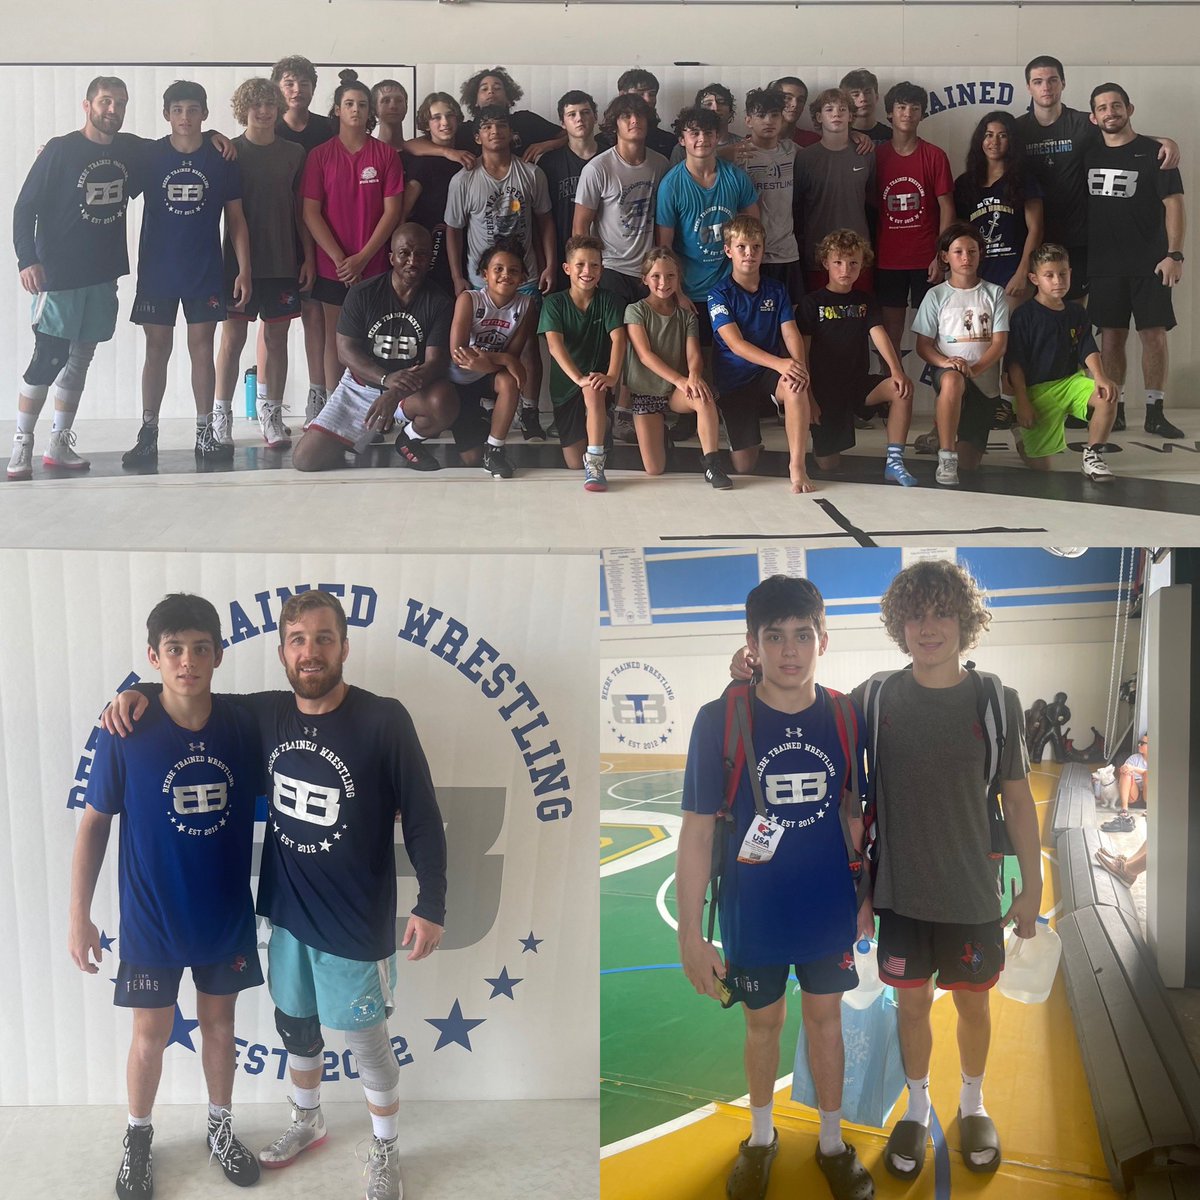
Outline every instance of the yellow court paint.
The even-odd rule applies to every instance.
[[[934,1003],[930,1093],[945,1135],[950,1161],[950,1198],[986,1195],[987,1200],[1049,1200],[1054,1197],[1113,1196],[1100,1144],[1071,1014],[1061,973],[1046,1004],[1029,1006],[992,993],[992,1041],[983,1097],[1001,1136],[1004,1163],[994,1176],[973,1175],[963,1167],[956,1118],[960,1081],[953,998],[941,992]],[[721,1200],[738,1143],[749,1133],[749,1112],[737,1105],[717,1104],[715,1113],[601,1160],[602,1200]],[[785,1087],[776,1094],[775,1121],[782,1145],[772,1170],[768,1199],[787,1196],[823,1200],[830,1192],[815,1162],[817,1123],[814,1111],[792,1103]],[[882,1166],[886,1132],[848,1127],[848,1136],[876,1180],[878,1197],[936,1200],[933,1145],[929,1146],[923,1175],[908,1185],[892,1178]],[[1029,778],[1043,831],[1043,914],[1055,911],[1059,897],[1057,873],[1045,852],[1053,847],[1047,831],[1059,767],[1045,763],[1035,767]],[[887,1123],[889,1127],[903,1112],[903,1097]]]

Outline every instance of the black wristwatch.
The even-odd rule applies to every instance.
[[[1182,264],[1185,260],[1183,253],[1180,251],[1168,251],[1166,257],[1171,259],[1176,262]]]

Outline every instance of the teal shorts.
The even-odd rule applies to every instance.
[[[268,979],[270,994],[277,1008],[292,1017],[317,1016],[324,1027],[346,1031],[372,1027],[386,1020],[393,1009],[393,994],[397,979],[396,955],[379,962],[366,962],[344,958],[317,950],[301,942],[285,929],[277,926],[272,928],[268,949]]]
[[[49,336],[76,342],[100,343],[112,339],[116,325],[118,306],[116,280],[75,289],[40,293],[33,300],[31,320],[34,329]]]
[[[1066,378],[1033,385],[1027,391],[1035,413],[1034,427],[1023,431],[1023,442],[1026,454],[1031,457],[1044,457],[1060,453],[1066,449],[1064,423],[1068,414],[1086,420],[1088,407],[1095,388],[1094,381],[1082,371]]]

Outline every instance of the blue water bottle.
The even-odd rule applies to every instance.
[[[245,415],[248,420],[255,420],[257,415],[257,364],[248,367],[244,374]]]

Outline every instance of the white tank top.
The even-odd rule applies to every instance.
[[[472,322],[469,345],[485,352],[502,352],[506,350],[530,307],[531,297],[518,292],[510,304],[500,308],[492,302],[488,289],[466,291],[472,302]],[[475,382],[484,376],[483,372],[470,371],[452,363],[449,374],[452,381],[458,383]]]

